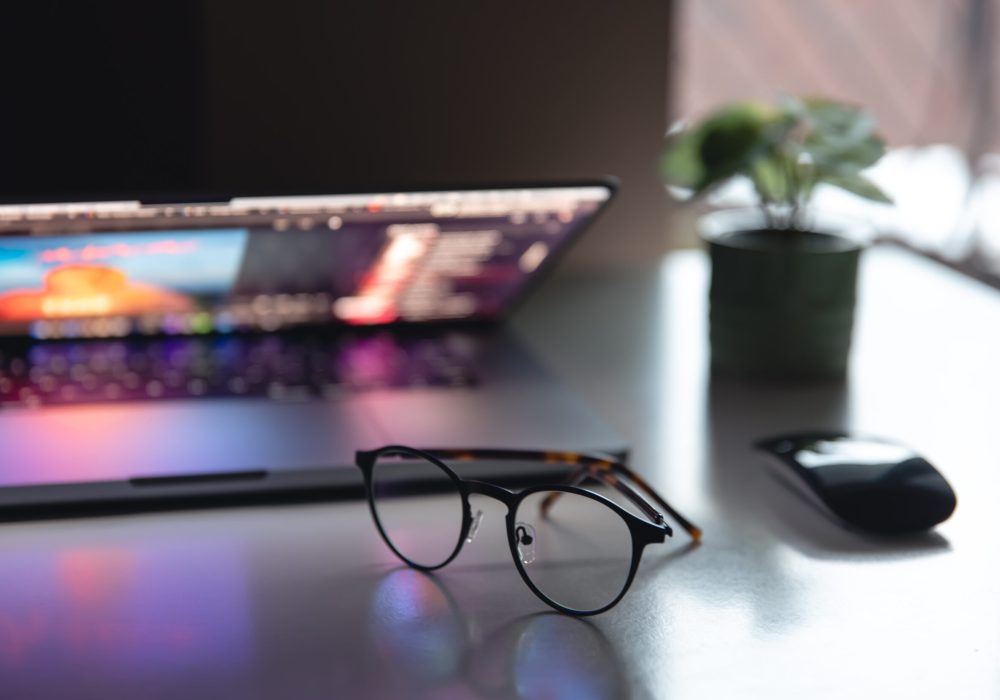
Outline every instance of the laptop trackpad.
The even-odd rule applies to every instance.
[[[351,402],[323,401],[292,403],[238,399],[149,403],[126,403],[53,407],[41,411],[17,410],[0,413],[0,444],[7,445],[0,474],[0,486],[116,480],[140,477],[261,469],[270,471],[290,468],[340,466],[352,463],[354,449],[380,444],[381,439],[371,423]]]

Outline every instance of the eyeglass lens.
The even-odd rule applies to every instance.
[[[545,597],[563,607],[582,612],[600,610],[615,601],[627,585],[632,563],[632,536],[628,525],[618,513],[597,499],[566,491],[559,491],[559,497],[543,517],[541,504],[553,492],[545,490],[530,493],[521,500],[514,514],[514,552],[524,574]],[[445,563],[458,547],[462,529],[464,504],[457,481],[437,465],[422,457],[403,452],[380,454],[372,471],[372,494],[375,514],[388,541],[398,554],[418,566],[433,568]]]
[[[437,465],[420,457],[404,453],[383,453],[377,460],[372,471],[371,492],[375,515],[389,543],[402,556],[418,566],[433,568],[445,563],[458,546],[462,528],[464,503],[457,482]]]
[[[540,505],[551,492],[541,491],[529,494],[520,502],[515,517],[515,540],[517,553],[525,573],[538,590],[551,600],[565,607],[579,611],[592,611],[600,609],[615,601],[627,584],[632,562],[632,537],[626,522],[619,514],[600,501],[573,493],[563,492],[546,515],[542,515]]]

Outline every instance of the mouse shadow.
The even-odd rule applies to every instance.
[[[949,540],[934,530],[918,533],[884,534],[866,532],[843,522],[792,476],[781,470],[779,466],[769,463],[762,467],[761,491],[762,501],[767,506],[763,520],[777,536],[811,558],[835,560],[852,559],[893,559],[945,553],[951,549]]]
[[[733,514],[756,521],[779,541],[788,544],[810,558],[833,560],[905,558],[947,552],[951,544],[936,531],[895,536],[879,535],[861,531],[841,521],[784,467],[753,446],[758,440],[782,434],[816,430],[851,431],[849,383],[845,380],[797,384],[753,382],[731,377],[712,375],[709,388],[709,425],[711,460],[710,488]]]

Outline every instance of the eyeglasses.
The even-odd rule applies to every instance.
[[[620,463],[603,456],[572,453],[512,450],[417,449],[396,445],[356,453],[356,463],[363,473],[368,502],[376,526],[389,548],[408,565],[427,572],[443,567],[456,557],[464,544],[473,540],[483,513],[473,514],[468,497],[476,493],[502,502],[507,507],[506,532],[515,567],[528,587],[549,606],[571,615],[592,615],[606,611],[619,602],[632,583],[645,545],[662,542],[674,532],[656,506],[662,509],[697,542],[702,531],[676,511],[642,479]],[[442,460],[469,461],[527,461],[573,465],[565,484],[533,486],[517,492],[486,482],[462,478]],[[603,496],[579,486],[590,479],[614,489],[647,517],[643,519]]]

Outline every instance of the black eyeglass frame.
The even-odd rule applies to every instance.
[[[505,520],[509,548],[517,570],[523,581],[536,596],[551,607],[563,613],[575,616],[587,616],[599,614],[612,608],[625,596],[634,579],[646,545],[663,542],[674,533],[656,511],[650,508],[656,522],[647,521],[626,510],[606,497],[572,484],[535,485],[516,492],[484,481],[462,479],[434,453],[457,458],[502,458],[506,456],[523,459],[529,455],[535,458],[553,454],[499,450],[468,451],[450,450],[435,450],[429,451],[398,445],[389,445],[374,450],[356,452],[355,460],[363,475],[367,500],[373,520],[384,542],[406,564],[418,570],[430,572],[445,566],[457,557],[465,543],[474,520],[468,496],[475,494],[490,497],[504,504],[508,508]],[[517,509],[525,498],[539,492],[556,492],[573,494],[596,501],[609,508],[622,518],[630,533],[632,544],[631,560],[628,575],[621,590],[614,599],[602,607],[591,610],[581,610],[567,607],[545,595],[533,582],[525,570],[517,551],[516,518]],[[396,548],[379,519],[373,486],[373,471],[378,458],[385,455],[409,456],[425,460],[439,467],[454,483],[462,499],[462,526],[454,549],[441,563],[431,566],[414,562]],[[550,504],[542,506],[544,514]],[[568,454],[563,457],[576,457]]]

